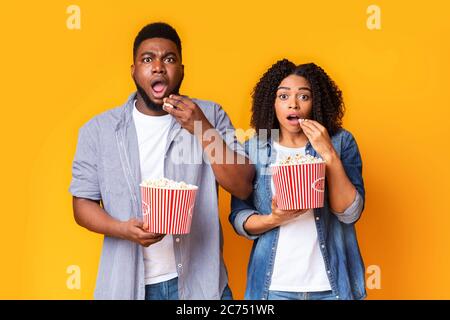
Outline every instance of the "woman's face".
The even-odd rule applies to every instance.
[[[285,130],[290,133],[298,133],[302,131],[298,121],[300,119],[308,119],[311,117],[312,107],[312,94],[311,87],[307,79],[303,77],[295,75],[291,75],[282,80],[277,89],[275,104],[275,110],[277,118],[279,122],[281,131]]]

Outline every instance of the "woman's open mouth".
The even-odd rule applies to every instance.
[[[160,79],[156,79],[151,82],[151,86],[152,94],[155,99],[163,99],[165,96],[168,86],[167,82],[165,79],[161,78]]]
[[[301,118],[297,115],[293,114],[287,116],[287,121],[288,119],[289,124],[298,126],[299,124],[298,120]]]

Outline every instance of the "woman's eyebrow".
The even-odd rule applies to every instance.
[[[311,92],[312,90],[310,88],[306,87],[300,87],[298,88],[299,92],[301,90],[307,90]],[[285,87],[281,86],[276,89],[278,90],[283,89],[287,90],[291,90],[291,88],[289,87]]]

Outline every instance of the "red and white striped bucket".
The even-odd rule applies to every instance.
[[[271,166],[275,192],[276,202],[278,207],[283,210],[290,210],[309,209],[323,207],[324,203],[325,173],[325,162],[320,163],[310,163],[291,165],[275,165]]]
[[[162,234],[186,234],[190,232],[191,225],[196,193],[198,188],[182,189],[175,189],[163,188],[140,186],[142,199],[142,208],[144,223],[148,225],[147,231]]]

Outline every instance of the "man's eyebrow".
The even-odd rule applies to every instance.
[[[154,52],[150,51],[146,51],[142,53],[141,52],[140,56],[149,55],[153,56],[156,54]]]
[[[152,51],[146,51],[142,53],[141,54],[140,56],[148,55],[153,56],[158,55],[154,52]],[[171,55],[177,56],[176,55],[176,53],[172,51],[167,51],[169,52],[165,52],[161,55],[164,57]]]

